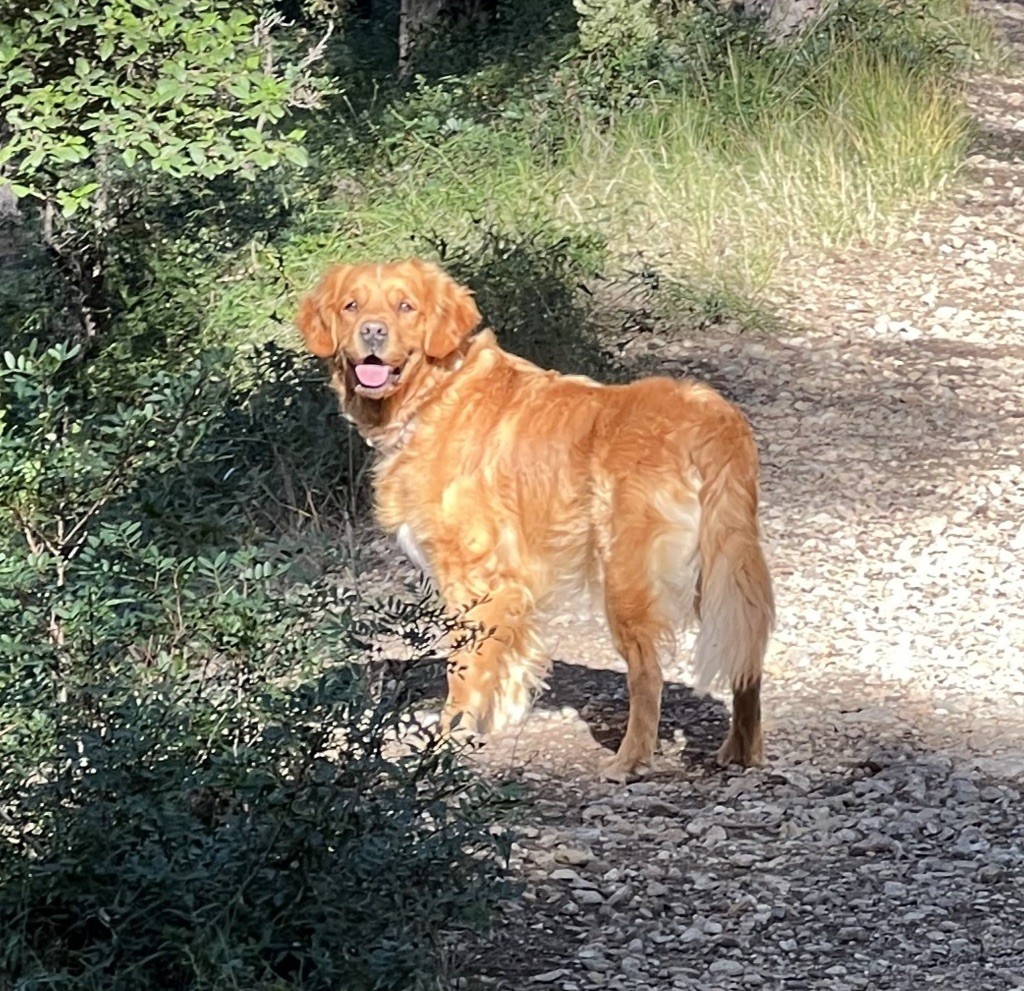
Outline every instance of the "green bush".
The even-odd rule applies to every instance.
[[[702,105],[720,124],[755,123],[796,103],[806,111],[819,107],[818,86],[833,62],[851,53],[870,53],[880,62],[895,65],[908,72],[922,72],[935,79],[969,66],[990,47],[989,35],[980,19],[970,17],[957,0],[913,0],[897,3],[880,0],[834,0],[823,15],[788,43],[779,43],[766,35],[759,20],[701,3],[637,5],[621,0],[601,4],[575,0],[580,15],[578,44],[557,76],[561,107],[572,106],[610,122],[628,109],[659,107],[681,97]]]
[[[361,599],[348,587],[337,550],[333,568],[303,562],[300,542],[280,539],[297,518],[291,509],[253,509],[285,475],[301,489],[300,451],[331,450],[310,422],[294,360],[272,350],[254,359],[195,349],[169,367],[136,366],[115,392],[100,361],[82,363],[76,348],[5,354],[0,382],[0,748],[0,987],[78,989],[427,988],[442,974],[452,930],[483,921],[501,886],[506,839],[491,828],[503,797],[462,768],[451,749],[415,725],[411,707],[423,689],[423,665],[366,667],[372,640],[383,631],[425,662],[434,656],[441,619],[431,598],[408,602]],[[320,502],[313,467],[302,507]]]

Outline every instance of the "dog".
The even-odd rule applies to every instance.
[[[471,292],[428,261],[333,266],[300,302],[296,322],[310,351],[326,361],[342,412],[377,453],[373,473],[377,517],[411,557],[432,575],[462,632],[452,640],[442,727],[472,734],[494,732],[523,720],[551,665],[539,633],[539,618],[560,596],[589,588],[601,596],[611,636],[628,669],[629,713],[622,744],[604,767],[605,776],[624,781],[649,765],[657,744],[663,679],[658,656],[672,648],[674,632],[698,620],[694,662],[698,689],[723,679],[732,685],[732,724],[716,756],[721,764],[757,765],[763,756],[760,695],[763,659],[774,620],[772,584],[758,534],[758,452],[747,420],[736,407],[706,384],[655,377],[615,386],[543,369],[502,349],[482,319]]]

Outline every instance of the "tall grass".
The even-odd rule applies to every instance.
[[[213,290],[204,331],[215,339],[231,338],[246,326],[245,336],[276,337],[281,343],[294,342],[294,330],[288,321],[298,293],[307,290],[327,264],[370,259],[388,259],[437,253],[437,246],[481,247],[497,232],[521,234],[525,241],[544,231],[557,239],[561,227],[556,206],[561,176],[542,160],[523,134],[475,126],[444,137],[419,135],[411,128],[402,154],[389,167],[379,167],[370,175],[354,171],[333,176],[329,195],[311,203],[293,224],[285,243],[244,253],[245,277]]]
[[[600,224],[612,244],[622,252],[642,251],[666,271],[717,292],[757,294],[771,285],[785,260],[797,253],[843,247],[858,239],[880,236],[910,208],[942,190],[955,175],[969,138],[969,119],[950,86],[859,49],[829,64],[808,93],[806,79],[800,89],[764,107],[760,115],[741,114],[723,122],[720,99],[710,106],[703,94],[685,94],[620,119],[613,129],[604,129],[593,119],[584,121],[566,157],[560,210],[567,222]],[[740,91],[750,82],[739,72],[733,75],[735,106],[748,104],[751,96]]]
[[[538,226],[550,217],[556,194],[556,177],[541,166],[525,138],[518,133],[476,126],[443,139],[420,137],[411,128],[405,152],[390,169],[385,180],[363,186],[358,191],[317,209],[315,230],[295,243],[313,269],[327,259],[346,260],[355,255],[382,257],[409,252],[418,238],[442,236],[455,243],[463,242],[483,227],[513,228]]]

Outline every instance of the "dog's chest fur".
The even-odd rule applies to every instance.
[[[395,536],[400,547],[407,557],[423,572],[432,575],[432,568],[425,549],[418,539],[411,526],[404,522],[397,529]]]

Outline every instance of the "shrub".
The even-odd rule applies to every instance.
[[[503,796],[462,768],[451,750],[423,730],[409,743],[417,666],[388,668],[386,678],[367,676],[367,646],[382,629],[423,660],[434,654],[431,630],[442,624],[432,601],[362,601],[345,585],[343,569],[303,568],[300,553],[265,538],[274,520],[237,506],[281,470],[270,412],[249,394],[268,365],[197,348],[173,369],[145,366],[114,389],[90,390],[111,370],[81,362],[76,348],[5,354],[0,381],[0,713],[0,986],[90,989],[417,988],[435,985],[454,929],[481,922],[501,888],[505,838],[490,827]],[[276,377],[285,393],[291,388],[286,370]],[[235,525],[210,529],[216,515]]]
[[[614,362],[601,340],[582,289],[594,280],[603,262],[604,247],[598,237],[574,237],[552,229],[541,229],[515,234],[492,227],[480,226],[475,243],[453,245],[425,237],[429,255],[437,253],[452,276],[472,287],[486,323],[490,322],[505,347],[545,367],[576,373],[607,376],[614,373]]]

